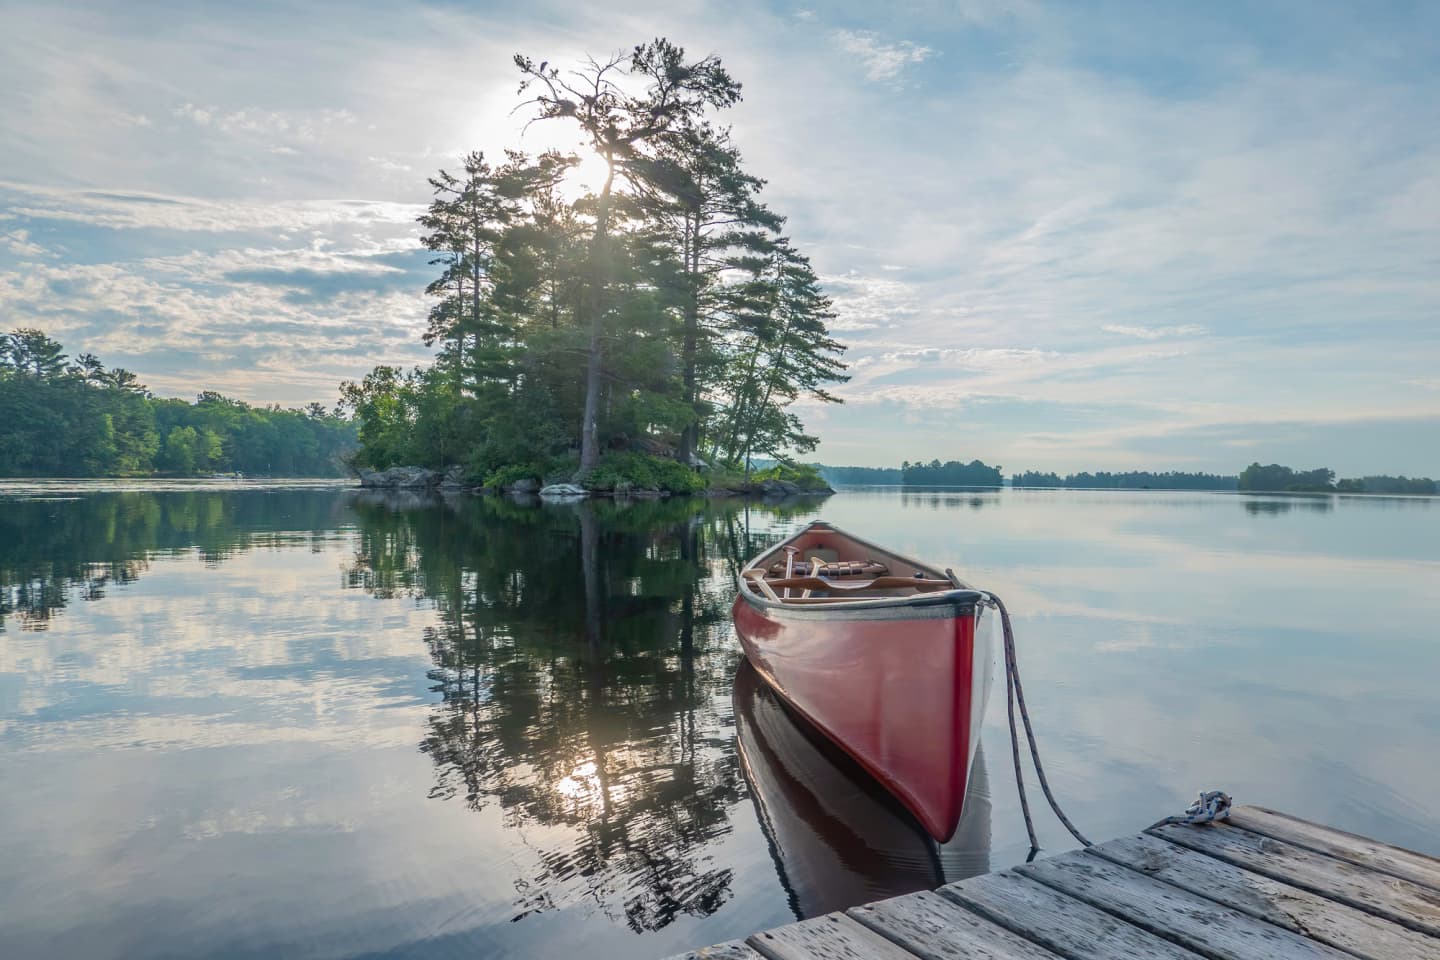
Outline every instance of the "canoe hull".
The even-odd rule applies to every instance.
[[[952,838],[959,823],[993,671],[993,645],[988,628],[980,623],[983,607],[969,600],[888,606],[873,610],[806,608],[757,603],[742,592],[733,605],[734,623],[748,659],[762,678],[793,708],[850,755],[901,801],[934,839],[942,843]]]
[[[733,699],[738,756],[782,885],[797,921],[945,884],[990,871],[990,808],[983,749],[973,762],[961,822],[951,843],[938,847],[916,820],[882,784],[787,706],[746,661],[736,670]]]

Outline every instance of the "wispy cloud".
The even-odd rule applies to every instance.
[[[1206,333],[1206,327],[1194,324],[1149,327],[1136,325],[1105,324],[1101,329],[1106,332],[1146,340],[1155,340],[1173,337],[1199,336]]]
[[[896,80],[909,67],[923,62],[937,53],[932,49],[908,40],[886,41],[872,31],[836,30],[831,36],[838,47],[858,60],[869,80],[883,82]]]
[[[1421,5],[1391,19],[1368,18],[1342,6],[1266,11],[1265,30],[1244,29],[1211,7],[1119,14],[1014,0],[848,11],[740,0],[724,7],[681,6],[666,21],[673,38],[722,57],[747,90],[731,120],[737,141],[833,298],[853,369],[844,416],[821,418],[822,455],[889,463],[965,434],[971,455],[1044,468],[1189,465],[1230,469],[1237,454],[1284,443],[1285,429],[1260,422],[1396,424],[1339,444],[1324,429],[1289,429],[1324,463],[1336,447],[1361,470],[1440,474],[1440,293],[1433,280],[1440,233],[1440,76],[1425,40],[1440,28],[1440,12]],[[586,10],[540,0],[523,10],[433,5],[403,17],[382,6],[355,5],[343,21],[301,4],[244,16],[226,7],[139,23],[101,4],[16,4],[0,44],[0,137],[6,145],[5,182],[0,184],[0,299],[9,322],[45,326],[77,349],[112,349],[150,382],[185,391],[222,381],[250,399],[317,399],[325,380],[422,357],[423,277],[410,262],[429,174],[471,148],[573,146],[556,124],[519,131],[510,54],[519,50],[560,63],[655,31],[653,9],[637,0]],[[1281,48],[1265,38],[1303,31],[1306,44]]]

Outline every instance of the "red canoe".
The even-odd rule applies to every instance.
[[[936,570],[817,521],[747,564],[741,572],[732,616],[747,656],[760,675],[790,705],[862,765],[903,803],[932,837],[942,843],[953,837],[960,819],[992,676],[993,651],[989,629],[977,629],[988,596]]]

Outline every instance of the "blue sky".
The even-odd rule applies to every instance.
[[[559,128],[520,132],[512,53],[566,63],[664,34],[696,53],[717,53],[745,85],[745,100],[730,116],[739,145],[835,297],[854,375],[843,408],[806,410],[826,463],[891,464],[908,457],[981,458],[1009,469],[1237,469],[1254,460],[1440,477],[1440,5],[1425,3],[1047,3],[999,0],[899,3],[431,4],[29,4],[0,0],[0,324],[33,326],[136,372],[158,393],[186,395],[211,387],[258,402],[334,402],[337,382],[379,363],[421,363],[426,268],[413,218],[428,196],[425,177],[470,149],[570,147]]]

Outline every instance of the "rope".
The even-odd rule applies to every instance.
[[[1231,797],[1225,792],[1218,790],[1200,791],[1195,802],[1190,804],[1182,814],[1163,818],[1146,829],[1153,829],[1160,826],[1169,824],[1192,825],[1228,819],[1232,802]]]
[[[1040,849],[1032,818],[1023,776],[1015,714],[1017,708],[1026,733],[1031,760],[1043,793],[1051,809],[1068,832],[1084,847],[1093,845],[1073,824],[1060,807],[1051,790],[1042,765],[1020,678],[1012,625],[1008,611],[1001,599],[992,593],[986,593],[986,601],[998,611],[1002,626],[1006,667],[1007,711],[1015,775],[1025,825],[1031,848],[1027,862],[1034,859]],[[952,570],[947,569],[946,574],[955,584],[959,582]]]

